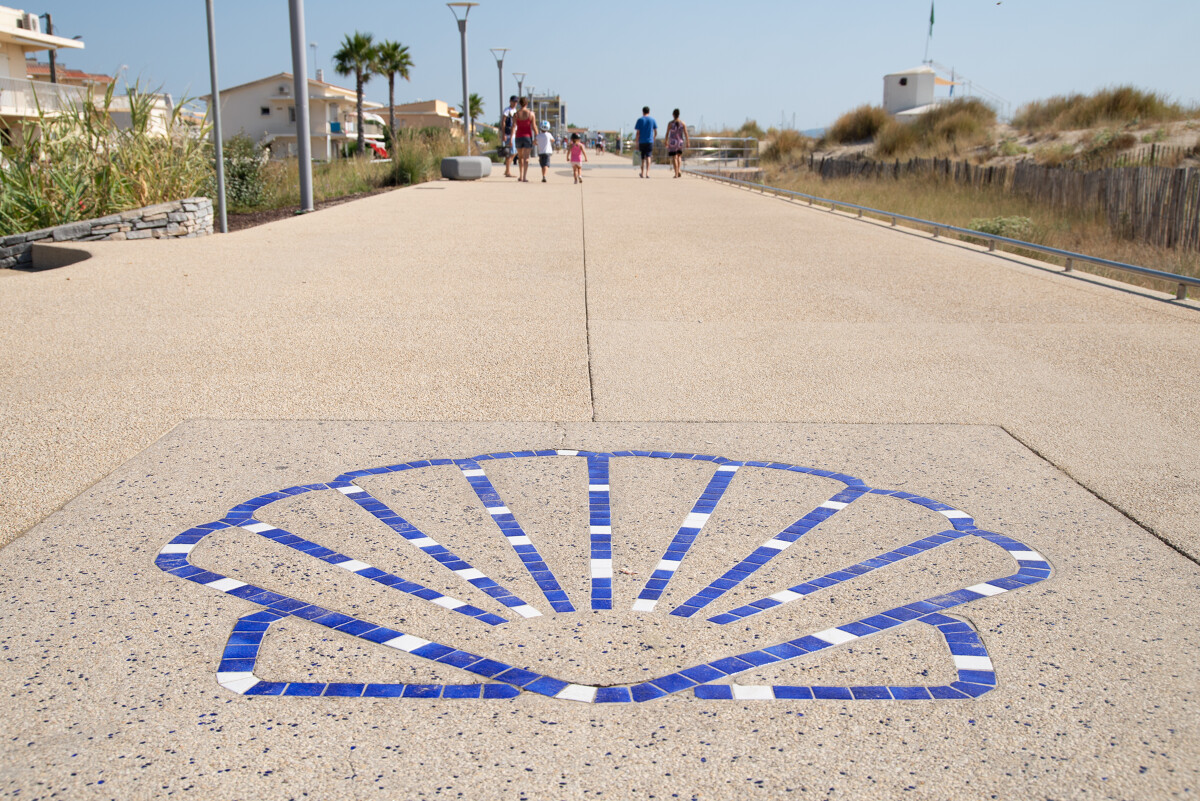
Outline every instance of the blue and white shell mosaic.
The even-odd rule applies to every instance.
[[[847,474],[776,462],[738,461],[715,456],[655,451],[597,452],[555,449],[494,453],[466,459],[431,459],[344,473],[330,482],[295,486],[255,498],[233,507],[223,519],[183,531],[162,548],[155,561],[162,571],[264,607],[237,620],[222,654],[216,678],[223,687],[243,695],[471,699],[513,698],[525,692],[587,703],[637,703],[687,691],[700,699],[767,700],[906,700],[965,699],[984,695],[998,684],[993,664],[979,634],[967,623],[946,614],[947,610],[1044,581],[1052,572],[1044,556],[1010,537],[977,528],[968,513],[919,495],[871,487]],[[719,599],[819,525],[866,495],[890,496],[941,514],[950,527],[853,565],[808,580],[745,605],[710,614],[706,621],[717,626],[734,623],[966,537],[978,538],[1005,551],[1017,565],[1012,574],[878,612],[862,619],[625,686],[590,686],[562,680],[293,598],[192,565],[188,555],[203,538],[224,528],[238,527],[350,572],[493,627],[511,620],[255,519],[255,513],[267,505],[308,492],[340,492],[445,568],[520,618],[538,617],[542,612],[427,535],[354,482],[360,478],[436,466],[456,465],[540,590],[548,606],[559,615],[577,610],[521,525],[486,475],[486,464],[492,460],[573,456],[587,461],[590,540],[590,609],[613,609],[613,565],[609,470],[611,459],[630,458],[706,461],[718,466],[633,603],[633,611],[652,612],[742,467],[766,468],[824,477],[842,483],[845,487],[761,545],[668,614],[686,618],[708,611]],[[270,681],[254,675],[260,647],[271,624],[292,616],[359,639],[476,674],[479,682],[461,684],[314,682]],[[741,685],[724,681],[767,665],[795,660],[915,623],[932,627],[945,643],[957,673],[957,680],[937,686],[886,686]]]

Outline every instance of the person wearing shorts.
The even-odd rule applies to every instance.
[[[547,182],[547,173],[553,151],[553,147],[555,139],[550,131],[550,123],[544,120],[541,124],[541,132],[537,135],[536,143],[539,163],[542,174],[542,182]]]
[[[513,117],[517,109],[518,96],[514,95],[510,97],[510,106],[503,111],[502,118],[502,145],[505,150],[505,177],[512,177],[511,168],[515,156],[514,126]]]
[[[515,142],[518,154],[519,182],[528,182],[527,175],[530,152],[534,145],[534,132],[536,128],[536,115],[528,107],[528,97],[521,97],[519,103],[520,107],[513,117],[515,129]]]
[[[681,166],[683,150],[691,145],[686,125],[680,118],[680,109],[673,109],[673,119],[667,124],[666,133],[666,145],[673,169],[675,178],[681,177]]]
[[[635,129],[638,135],[638,144],[641,157],[641,166],[640,177],[648,179],[654,143],[657,133],[657,123],[650,115],[650,110],[648,106],[643,106],[643,116],[639,118],[635,124]]]

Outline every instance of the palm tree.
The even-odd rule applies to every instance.
[[[413,65],[408,48],[397,42],[391,41],[384,41],[378,43],[373,71],[388,77],[389,123],[389,130],[394,137],[396,128],[394,110],[394,83],[397,75],[406,80],[410,80],[409,70]]]
[[[376,52],[372,35],[356,31],[353,35],[346,35],[339,50],[333,54],[335,69],[340,75],[347,76],[354,74],[356,81],[357,144],[356,153],[363,154],[365,150],[363,108],[364,85],[371,78]]]
[[[470,114],[470,119],[473,129],[475,120],[483,115],[484,100],[476,93],[469,94]],[[462,110],[461,103],[458,107],[461,112]],[[464,136],[466,131],[466,127],[464,123]],[[470,143],[468,143],[468,152],[469,154]]]

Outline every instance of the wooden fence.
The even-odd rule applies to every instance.
[[[817,158],[810,156],[809,168],[825,179],[849,178],[898,179],[909,176],[931,176],[947,181],[979,188],[992,187],[1022,195],[1040,204],[1087,213],[1102,213],[1118,236],[1162,247],[1200,251],[1200,169],[1149,166],[1137,167],[1114,167],[1089,171],[1044,167],[1027,160],[1008,165],[984,166],[946,159],[911,159],[907,161],[882,162],[863,159]]]

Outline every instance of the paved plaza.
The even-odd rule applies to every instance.
[[[0,792],[15,798],[346,798],[1190,798],[1200,791],[1200,457],[1200,304],[1041,264],[659,170],[643,182],[628,160],[595,156],[581,187],[559,163],[546,184],[491,179],[415,186],[234,234],[175,242],[88,243],[90,259],[46,272],[0,274],[3,349],[0,589],[6,598],[0,666],[5,712]]]

